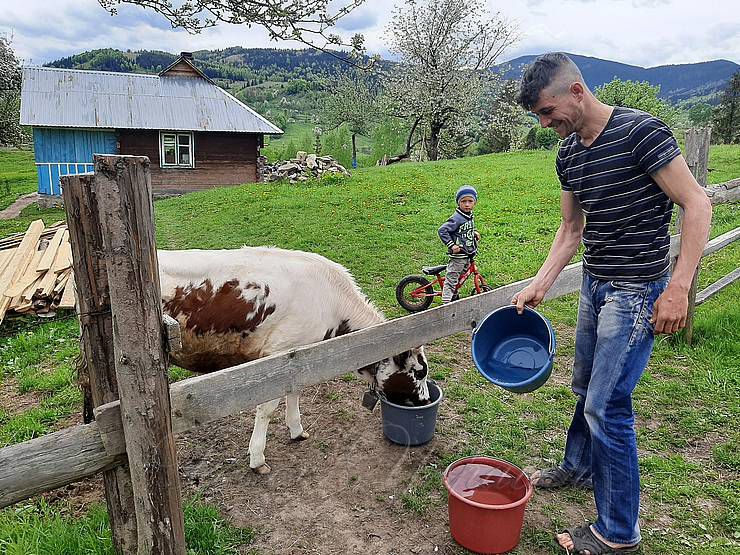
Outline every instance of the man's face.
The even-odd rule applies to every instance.
[[[531,111],[538,117],[540,123],[543,128],[549,127],[555,130],[561,138],[565,138],[580,128],[582,116],[582,106],[579,100],[579,96],[569,89],[558,94],[550,87],[546,87],[541,93],[537,103]]]

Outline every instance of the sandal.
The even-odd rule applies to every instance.
[[[570,536],[574,546],[572,551],[572,555],[583,555],[587,552],[591,555],[616,555],[624,553],[634,553],[639,550],[640,544],[622,547],[611,547],[599,539],[593,532],[590,525],[587,524],[582,526],[568,529],[560,533],[566,533]]]
[[[592,490],[593,486],[591,477],[581,480],[575,480],[572,474],[559,467],[543,469],[538,471],[540,475],[531,484],[537,489],[554,489],[566,487],[571,487],[582,488]]]

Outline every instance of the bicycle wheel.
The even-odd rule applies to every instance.
[[[400,306],[410,312],[418,312],[426,309],[433,303],[433,298],[434,290],[429,281],[425,278],[421,276],[405,276],[399,283],[396,288],[396,298]],[[417,289],[424,286],[428,286],[424,290],[426,296],[416,297],[412,297],[411,293]]]

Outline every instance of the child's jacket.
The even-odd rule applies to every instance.
[[[477,242],[475,238],[475,225],[472,212],[468,214],[457,208],[450,218],[439,228],[438,233],[441,240],[447,246],[451,257],[458,258],[464,258],[477,253]],[[457,245],[463,248],[463,252],[452,254],[451,249],[452,245]]]

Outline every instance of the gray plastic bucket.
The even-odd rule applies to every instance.
[[[428,384],[431,402],[425,406],[413,407],[399,405],[392,403],[381,397],[381,407],[383,427],[383,432],[386,438],[395,443],[406,446],[414,446],[426,443],[432,439],[435,429],[439,404],[443,399],[442,389],[433,381],[429,380]]]

